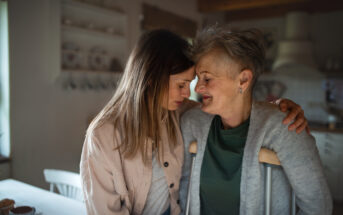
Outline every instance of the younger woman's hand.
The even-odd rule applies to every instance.
[[[288,99],[282,99],[280,102],[279,107],[282,112],[288,112],[287,116],[283,119],[283,124],[288,124],[294,120],[294,122],[288,126],[288,130],[291,131],[296,130],[296,133],[301,133],[305,128],[308,134],[310,131],[308,127],[308,122],[304,115],[304,112],[300,106],[292,101]]]

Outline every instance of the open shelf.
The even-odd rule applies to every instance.
[[[76,73],[93,74],[108,74],[117,75],[121,76],[122,74],[122,72],[120,71],[113,71],[97,70],[92,70],[78,69],[72,70],[74,69],[62,69],[62,72],[67,73]]]
[[[122,11],[120,9],[110,8],[105,7],[83,2],[72,0],[64,0],[61,2],[67,6],[73,7],[77,9],[81,9],[87,11],[100,14],[118,18],[119,17],[125,18],[126,16],[126,14]]]
[[[98,38],[100,37],[101,38],[109,40],[120,40],[122,41],[126,39],[123,35],[113,33],[113,34],[93,29],[84,28],[76,26],[66,25],[62,25],[62,31],[69,32],[73,33],[78,34],[86,35]]]
[[[96,89],[98,85],[103,86],[114,85],[122,77],[122,71],[106,71],[92,70],[92,63],[95,60],[117,60],[121,67],[116,67],[120,69],[126,60],[128,46],[127,33],[127,16],[125,12],[116,5],[106,5],[107,2],[102,1],[98,4],[83,0],[60,0],[60,15],[61,49],[62,61],[68,58],[78,57],[78,64],[80,69],[65,68],[68,64],[61,62],[61,66],[60,79],[59,83],[67,88],[76,89],[83,89],[85,84],[95,86],[94,88],[90,87],[86,89]],[[72,85],[76,87],[67,87]],[[69,43],[69,46],[64,45]]]

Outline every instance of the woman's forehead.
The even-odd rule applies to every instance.
[[[228,56],[224,51],[219,50],[213,50],[202,56],[196,64],[196,74],[199,75],[205,74],[220,75],[228,72],[232,70],[236,70],[239,69],[239,64],[237,63]]]
[[[193,80],[195,77],[195,70],[194,66],[180,73],[174,74],[175,75],[170,75],[170,79],[175,80],[189,81],[189,82]]]
[[[229,57],[228,56],[223,50],[219,49],[214,49],[210,51],[209,51],[202,56],[196,64],[196,66],[197,68],[213,66],[217,66],[218,64],[222,64],[226,62],[227,61]]]

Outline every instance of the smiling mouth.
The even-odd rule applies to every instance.
[[[212,98],[211,96],[206,95],[202,95],[202,99],[203,103],[206,102],[210,101]]]

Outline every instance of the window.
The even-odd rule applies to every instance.
[[[9,102],[9,60],[8,37],[8,12],[7,1],[0,0],[0,155],[4,156],[9,157],[10,153],[10,126],[9,119],[10,115]]]

